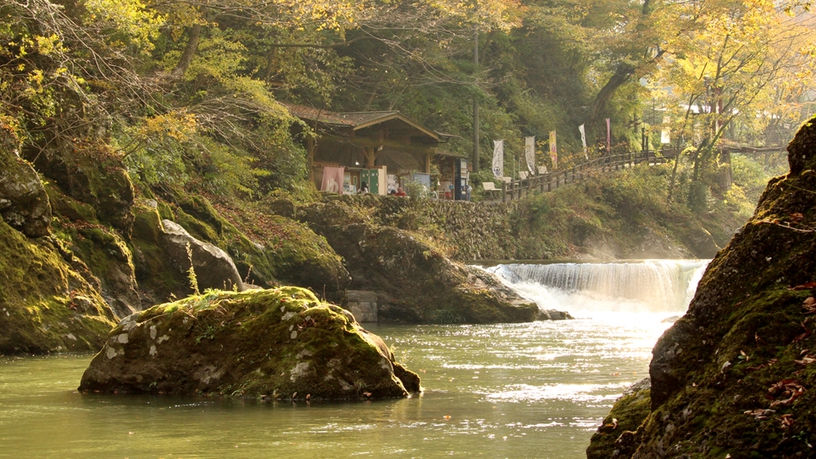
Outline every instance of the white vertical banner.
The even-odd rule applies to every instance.
[[[525,156],[527,164],[528,169],[532,175],[535,173],[535,136],[529,136],[525,138]]]
[[[492,170],[495,176],[499,178],[504,177],[503,170],[503,140],[494,140],[494,150],[493,155]]]
[[[558,155],[557,151],[556,136],[556,131],[549,131],[549,148],[552,165],[553,169],[557,169]]]
[[[607,141],[606,149],[608,154],[612,153],[611,152],[611,122],[610,118],[606,118],[607,137],[606,141]]]
[[[670,125],[670,121],[671,123],[670,117],[667,116],[663,118],[663,126],[661,132],[661,144],[671,144]]]
[[[585,129],[585,125],[583,124],[578,127],[580,134],[581,139],[583,148],[583,152],[585,156],[585,159],[588,159],[587,145],[586,140]]]

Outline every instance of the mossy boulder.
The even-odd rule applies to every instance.
[[[539,311],[537,305],[523,299],[506,287],[492,274],[454,262],[414,233],[392,227],[381,226],[368,222],[369,218],[359,210],[340,200],[334,200],[300,209],[298,214],[310,223],[317,232],[325,236],[336,252],[343,256],[352,278],[352,289],[378,292],[379,320],[390,322],[425,323],[485,323],[534,321]]]
[[[310,291],[295,287],[282,287],[274,289],[239,292],[211,291],[175,302],[156,306],[126,318],[112,330],[105,345],[92,361],[82,378],[79,390],[96,392],[189,394],[298,399],[346,399],[404,397],[411,390],[419,390],[417,376],[401,367],[381,340],[360,327],[351,315],[338,307],[318,300]]]
[[[143,304],[153,304],[165,302],[173,298],[181,298],[193,293],[187,273],[175,267],[167,256],[163,241],[164,230],[158,210],[158,202],[151,200],[139,199],[133,207],[134,221],[131,243],[134,271],[138,284],[138,288],[143,300]]]
[[[115,325],[114,314],[98,293],[97,288],[79,273],[83,271],[92,278],[85,265],[55,240],[50,238],[27,239],[23,234],[0,220],[0,314],[0,354],[43,353],[61,351],[96,351],[103,343],[110,329]]]
[[[708,266],[686,315],[665,332],[654,348],[650,371],[652,386],[650,396],[651,411],[638,430],[628,458],[681,457],[723,458],[776,457],[781,458],[812,457],[816,436],[816,339],[813,333],[812,315],[816,312],[816,123],[816,117],[804,125],[788,147],[791,173],[770,181],[752,218]]]
[[[195,282],[196,288],[207,289],[207,288],[243,291],[244,286],[237,269],[229,255],[221,249],[213,244],[199,240],[193,237],[180,225],[169,220],[163,220],[162,225],[164,230],[162,242],[167,256],[170,262],[174,266],[182,273],[189,273],[191,282]]]

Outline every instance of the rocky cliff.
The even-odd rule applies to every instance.
[[[770,181],[752,218],[710,263],[686,315],[666,331],[655,346],[650,367],[651,384],[649,409],[626,409],[627,402],[624,398],[612,412],[627,418],[627,424],[640,426],[627,432],[621,421],[617,429],[601,428],[588,452],[589,458],[612,457],[648,458],[667,457],[743,458],[760,457],[791,458],[814,457],[816,422],[816,338],[813,334],[816,303],[816,117],[803,126],[788,146],[790,174]],[[597,448],[604,441],[607,448]]]

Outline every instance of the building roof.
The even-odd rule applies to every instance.
[[[341,113],[298,105],[284,103],[283,105],[288,108],[290,113],[295,116],[304,120],[313,121],[328,126],[348,128],[355,131],[370,127],[393,120],[400,121],[430,137],[437,141],[442,137],[449,138],[449,135],[442,134],[425,127],[404,116],[398,111],[345,112]]]

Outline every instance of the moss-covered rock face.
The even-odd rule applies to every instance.
[[[47,195],[40,180],[39,176],[29,163],[18,157],[11,140],[0,141],[0,217],[8,224],[21,231],[29,237],[39,237],[49,234],[52,212]],[[0,126],[0,137],[11,137],[3,130]]]
[[[634,443],[637,428],[649,413],[650,401],[650,382],[648,378],[632,385],[615,404],[608,416],[604,418],[601,426],[592,437],[590,445],[587,450],[587,459],[607,459],[631,455],[633,451],[629,450]]]
[[[816,117],[802,128],[788,147],[791,172],[770,182],[759,203],[754,216],[709,265],[686,315],[664,334],[655,346],[651,366],[651,412],[638,430],[636,443],[627,457],[776,457],[780,458],[813,457],[816,440],[816,338],[813,334],[812,314],[816,313],[816,195]]]
[[[200,197],[181,198],[179,207],[165,205],[162,217],[171,219],[182,225],[193,236],[221,247],[231,255],[242,278],[262,287],[276,286],[283,284],[307,287],[330,298],[338,297],[337,293],[345,289],[350,279],[341,259],[323,237],[317,235],[306,225],[278,215],[270,215],[249,208],[245,213],[223,207],[224,212],[231,212],[230,219],[242,224],[243,232],[227,220],[207,199]]]
[[[119,158],[110,151],[110,147],[102,143],[90,141],[63,142],[55,142],[47,148],[41,149],[32,148],[28,151],[23,151],[23,156],[32,161],[41,175],[50,180],[68,196],[93,208],[96,216],[101,222],[109,223],[126,237],[130,235],[133,216],[131,209],[134,199],[134,189],[128,174]]]
[[[54,220],[52,224],[55,236],[77,257],[86,265],[95,280],[88,280],[96,285],[100,294],[111,307],[118,317],[124,317],[142,309],[130,247],[118,232],[109,225],[102,224],[97,220],[95,210],[89,205],[78,201],[64,194],[59,188],[49,184],[46,189],[54,210]]]
[[[393,356],[381,340],[362,329],[352,316],[336,306],[321,302],[309,290],[293,287],[237,292],[212,291],[173,303],[159,305],[126,318],[110,333],[106,344],[83,375],[79,390],[100,392],[189,394],[306,399],[344,399],[402,397],[409,395],[406,389],[419,390],[418,377],[393,361]]]
[[[97,292],[96,288],[78,273],[84,270],[91,276],[84,264],[57,243],[47,238],[29,240],[21,233],[0,220],[0,316],[0,354],[42,353],[56,351],[96,351],[101,346],[111,327],[115,325],[113,313]]]

